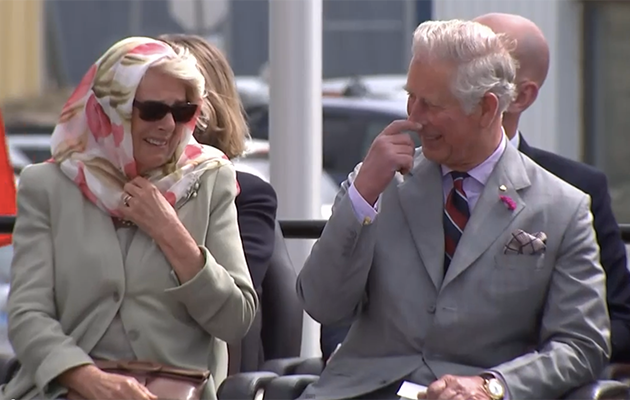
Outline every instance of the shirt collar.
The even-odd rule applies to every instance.
[[[512,139],[509,140],[511,144],[514,148],[518,149],[520,145],[520,133],[518,130]]]
[[[480,164],[468,171],[469,175],[480,183],[485,186],[496,165],[505,151],[508,140],[502,127],[503,136],[500,143],[493,153],[485,160]],[[445,176],[453,170],[441,164],[442,175]]]

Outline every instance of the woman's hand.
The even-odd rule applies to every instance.
[[[158,397],[149,391],[145,386],[141,384],[134,378],[105,372],[92,365],[77,368],[67,372],[60,377],[60,381],[69,391],[67,397],[70,400],[118,400],[122,399],[137,400],[157,400]]]
[[[180,221],[173,207],[152,183],[142,177],[136,177],[124,186],[124,190],[127,194],[123,196],[120,210],[124,218],[134,223],[155,241],[162,251],[171,265],[179,280],[182,284],[195,277],[205,264],[205,258],[194,239]]]
[[[124,218],[134,223],[146,233],[154,239],[162,232],[168,232],[169,228],[180,221],[173,207],[153,184],[144,178],[140,177],[136,177],[124,186],[125,195],[123,195],[122,202],[120,210]]]
[[[145,386],[141,384],[134,378],[110,373],[103,372],[99,378],[92,381],[87,385],[83,392],[86,393],[81,396],[84,400],[118,400],[122,399],[137,400],[157,400],[158,397],[149,391]]]

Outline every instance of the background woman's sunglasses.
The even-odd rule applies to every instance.
[[[158,121],[164,118],[169,113],[173,116],[173,120],[177,123],[188,123],[194,116],[198,108],[197,104],[187,102],[185,103],[176,103],[172,105],[157,101],[142,101],[134,100],[133,106],[139,110],[139,115],[142,120],[150,122]]]

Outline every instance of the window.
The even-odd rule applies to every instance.
[[[630,39],[630,3],[613,1],[585,2],[584,16],[585,74],[585,156],[586,160],[605,172],[609,180],[614,212],[619,223],[630,223],[630,136],[630,113],[628,109],[630,102]]]
[[[323,121],[322,131],[323,149],[323,164],[324,168],[331,176],[338,183],[342,182],[353,169],[357,163],[361,161],[356,143],[357,139],[361,134],[353,123],[351,117],[325,114]]]
[[[247,120],[250,130],[250,134],[252,138],[256,139],[265,140],[269,140],[269,115],[267,107],[256,109],[249,112]]]

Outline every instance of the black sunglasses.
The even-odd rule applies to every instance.
[[[174,122],[179,123],[187,123],[193,118],[198,108],[197,104],[187,102],[177,103],[170,105],[157,101],[142,101],[134,100],[133,106],[139,110],[139,115],[142,120],[149,122],[157,121],[163,119],[169,112],[173,117]]]

